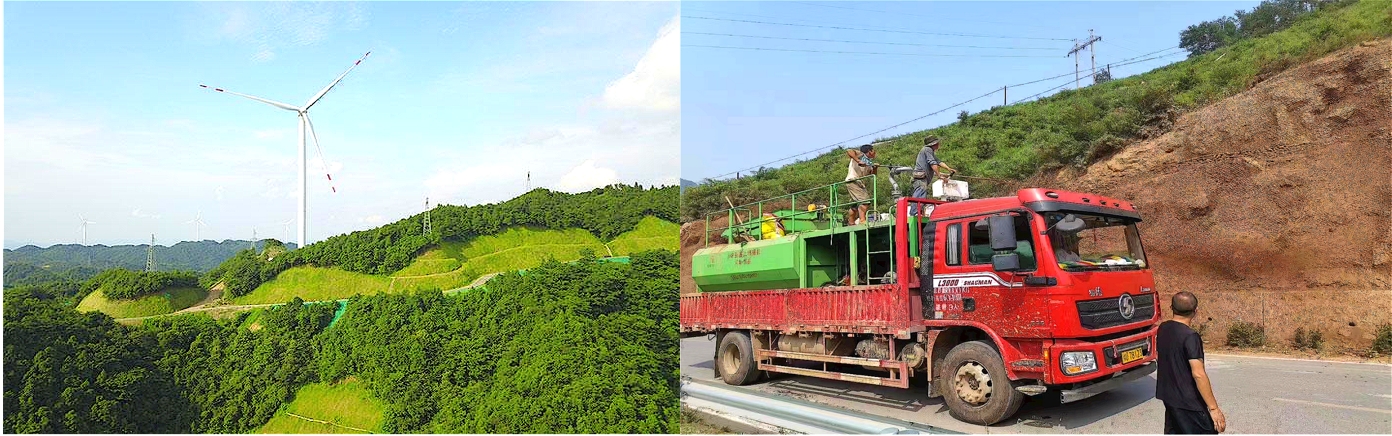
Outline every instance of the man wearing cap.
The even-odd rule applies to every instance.
[[[930,135],[924,139],[924,146],[917,156],[915,167],[912,177],[913,197],[920,198],[927,198],[929,193],[929,186],[935,175],[945,180],[957,171],[936,158],[936,153],[941,141],[935,136]],[[910,214],[917,214],[917,206],[913,204],[910,208]]]
[[[877,168],[871,160],[875,157],[875,151],[873,145],[867,144],[855,149],[847,150],[847,154],[850,160],[848,167],[848,172],[844,183],[853,202],[862,202],[849,208],[847,215],[848,224],[852,225],[862,223],[866,216],[869,204],[864,202],[870,199],[870,195],[862,178],[876,173]]]

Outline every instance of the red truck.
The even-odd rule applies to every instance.
[[[1080,400],[1146,376],[1155,370],[1154,341],[1160,313],[1152,271],[1146,261],[1137,225],[1142,219],[1130,202],[1092,194],[1046,189],[1023,189],[1012,196],[946,202],[919,198],[895,198],[892,214],[872,215],[879,220],[851,225],[840,223],[834,211],[859,203],[835,204],[838,184],[725,210],[733,226],[707,230],[724,230],[725,244],[709,244],[694,254],[690,273],[702,293],[680,297],[680,327],[684,335],[715,335],[714,371],[729,385],[754,383],[771,372],[908,388],[911,377],[926,381],[929,397],[942,396],[954,418],[979,425],[995,424],[1015,414],[1025,397],[1057,390],[1063,403]],[[835,207],[799,205],[798,196],[809,199],[819,193]]]

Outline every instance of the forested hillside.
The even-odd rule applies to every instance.
[[[235,256],[205,275],[205,286],[220,280],[226,282],[228,295],[234,297],[245,295],[289,268],[296,266],[333,267],[351,272],[367,274],[388,274],[404,268],[426,248],[445,240],[464,241],[480,236],[496,234],[513,227],[530,227],[561,230],[579,228],[606,241],[634,229],[644,218],[650,216],[675,222],[679,210],[678,186],[647,188],[636,185],[614,185],[576,194],[560,193],[539,188],[502,203],[468,206],[442,205],[431,210],[432,233],[423,235],[422,218],[419,214],[373,229],[335,236],[266,261],[248,252]]]
[[[388,405],[383,427],[391,432],[662,433],[677,431],[677,395],[676,254],[667,250],[634,254],[631,264],[584,261],[568,264],[549,262],[525,274],[504,274],[484,289],[445,297],[437,291],[354,298],[339,323],[327,328],[336,304],[302,304],[297,300],[259,315],[256,331],[241,327],[243,318],[221,323],[197,314],[150,320],[137,327],[122,327],[103,314],[78,312],[61,303],[48,288],[22,287],[5,291],[4,432],[169,433],[197,432],[240,433],[255,430],[283,411],[303,385],[352,377],[363,380],[377,400]]]
[[[678,357],[677,318],[677,258],[672,251],[652,251],[633,255],[631,264],[601,263],[587,260],[571,263],[549,262],[524,274],[505,274],[491,281],[485,290],[450,296],[428,291],[411,295],[377,295],[354,300],[341,320],[324,335],[319,369],[322,380],[338,380],[352,375],[364,380],[375,397],[388,402],[384,430],[391,432],[474,433],[669,433],[677,430]]]
[[[111,246],[95,245],[60,244],[45,248],[29,245],[12,250],[4,249],[4,280],[6,288],[55,280],[86,280],[105,270],[116,268],[143,270],[146,265],[148,244]],[[185,241],[169,246],[155,245],[156,267],[158,271],[192,270],[200,273],[208,271],[230,258],[237,252],[251,247],[251,241],[226,240],[221,242],[206,240],[194,242]],[[273,240],[263,240],[257,242],[258,250],[268,243],[279,244]]]

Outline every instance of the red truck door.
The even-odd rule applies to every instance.
[[[1039,331],[1047,328],[1047,297],[1040,288],[1023,287],[1024,274],[1035,273],[1039,268],[1035,252],[1036,242],[1029,218],[1033,215],[1020,215],[1015,218],[1017,245],[1016,252],[1020,257],[1021,270],[1014,273],[994,271],[988,230],[982,221],[987,217],[979,216],[943,221],[937,224],[942,243],[934,277],[935,314],[941,314],[936,319],[957,319],[975,321],[988,325],[1003,337],[1022,337],[1037,336]]]

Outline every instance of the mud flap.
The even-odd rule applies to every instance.
[[[719,345],[726,332],[722,330],[715,333],[715,345],[712,357],[712,369],[715,379],[720,379],[722,376],[720,372],[719,357]]]

